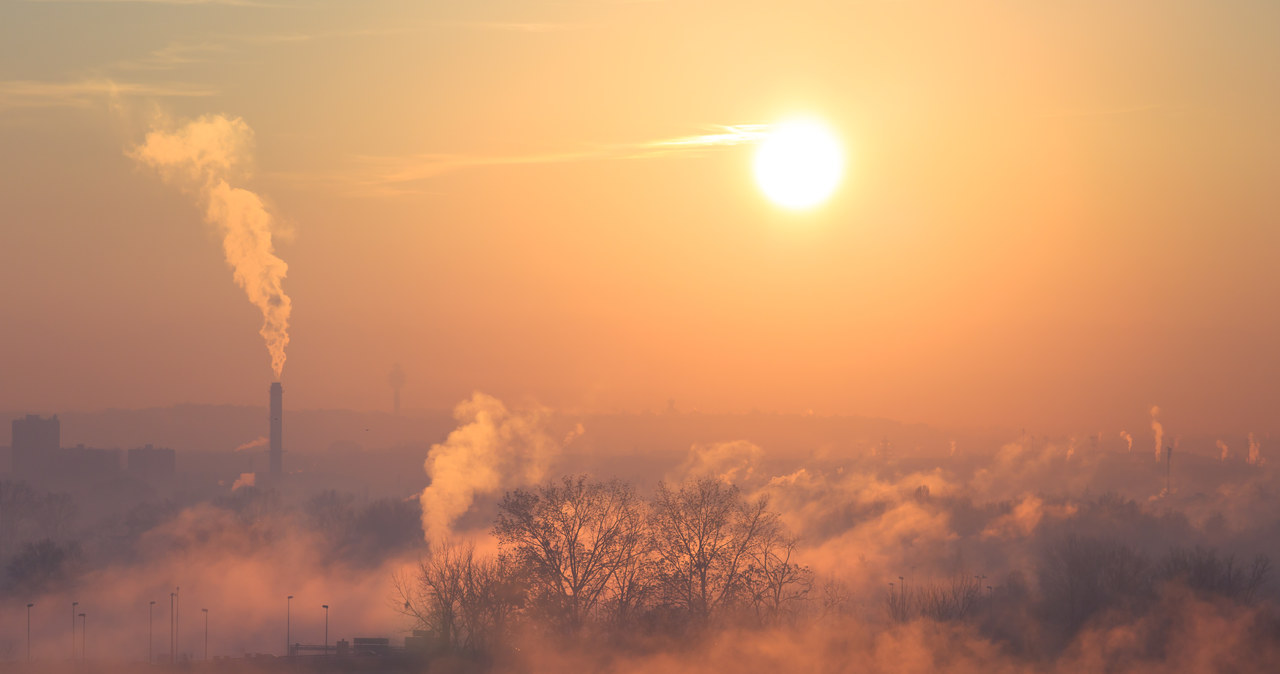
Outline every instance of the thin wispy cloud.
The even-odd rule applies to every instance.
[[[191,41],[175,41],[139,57],[125,59],[108,64],[104,70],[173,70],[189,65],[216,62],[227,63],[227,59],[249,47],[296,44],[332,39],[355,37],[373,37],[407,33],[408,29],[361,29],[304,33],[269,33],[253,35],[237,35],[215,34]]]
[[[141,4],[198,6],[196,5],[216,5],[246,7],[265,7],[276,8],[297,6],[296,4],[280,2],[265,2],[257,0],[22,0],[29,3],[52,4]]]
[[[271,174],[273,179],[309,187],[324,187],[352,196],[377,197],[427,193],[424,183],[440,175],[473,168],[652,158],[681,154],[697,154],[760,142],[768,132],[769,124],[741,124],[715,127],[708,133],[623,144],[618,144],[558,152],[500,155],[482,155],[431,153],[397,156],[358,156],[348,170],[328,174],[286,173]]]
[[[28,80],[14,80],[0,81],[0,109],[55,107],[89,107],[109,98],[134,97],[163,98],[184,98],[213,96],[218,92],[211,88],[179,83],[172,84],[131,82],[106,79],[55,82]]]
[[[1161,109],[1167,106],[1156,104],[1106,107],[1068,109],[1057,110],[1044,113],[1042,117],[1050,118],[1065,117],[1081,117],[1104,116],[1122,115],[1148,112]]]
[[[440,21],[432,24],[441,27],[455,27],[467,29],[508,32],[541,33],[558,32],[577,28],[577,24],[542,22],[513,22],[491,21]]]
[[[170,70],[189,65],[212,62],[214,54],[225,53],[227,49],[226,45],[214,43],[179,43],[175,42],[150,52],[144,56],[115,62],[109,65],[106,69],[145,71],[157,71]]]

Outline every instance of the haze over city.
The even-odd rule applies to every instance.
[[[1280,195],[1280,5],[1262,0],[1017,3],[665,1],[17,0],[0,9],[0,419],[12,434],[0,442],[0,661],[34,672],[199,667],[268,672],[286,666],[377,671],[1037,671],[1264,671],[1280,652],[1276,557],[1280,312]]]

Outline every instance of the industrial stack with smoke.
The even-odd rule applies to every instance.
[[[273,478],[279,478],[283,473],[282,420],[282,384],[277,381],[271,384],[270,391],[269,415],[270,419],[269,442],[269,472]]]
[[[176,130],[153,129],[142,144],[129,153],[132,158],[159,171],[165,179],[196,195],[205,210],[205,219],[222,232],[225,256],[237,283],[264,316],[260,332],[268,346],[274,378],[270,391],[269,472],[274,478],[283,474],[282,419],[282,387],[280,381],[289,339],[288,328],[292,302],[281,286],[287,273],[287,264],[275,254],[272,237],[272,217],[260,197],[252,191],[232,186],[230,180],[247,176],[246,166],[251,162],[252,131],[242,119],[210,114],[190,122]]]

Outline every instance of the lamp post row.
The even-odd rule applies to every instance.
[[[80,618],[80,660],[86,660],[87,655],[86,624],[87,618],[85,612],[77,612],[79,602],[74,600],[71,604],[72,625],[71,642],[71,659],[76,660],[76,619]],[[175,588],[175,592],[170,592],[170,663],[176,662],[175,656],[178,634],[179,588]],[[154,608],[157,602],[148,601],[148,663],[154,663]],[[286,599],[286,655],[293,655],[291,640],[291,601],[294,595],[288,595]],[[26,661],[31,662],[31,609],[37,604],[26,603]],[[208,661],[208,623],[209,609],[201,608],[204,618],[204,660]],[[325,610],[324,654],[328,655],[329,604],[325,604],[320,606]]]

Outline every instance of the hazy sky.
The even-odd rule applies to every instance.
[[[285,387],[289,407],[390,408],[389,369],[405,365],[404,406],[448,408],[475,390],[577,410],[703,409],[866,414],[933,423],[1091,429],[1141,425],[1155,403],[1169,432],[1277,431],[1280,325],[1280,4],[1272,0],[1192,1],[950,2],[558,1],[51,0],[0,4],[0,408],[39,411],[212,402],[265,404],[271,362],[258,331],[263,317],[237,286],[199,201],[129,155],[153,128],[215,113],[253,129],[252,170],[235,184],[259,194],[276,220],[275,252],[290,266],[283,286],[293,301]],[[662,143],[778,122],[798,114],[820,117],[841,136],[850,165],[834,199],[798,214],[769,204],[751,179],[752,143]]]

